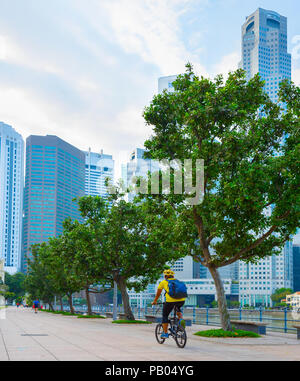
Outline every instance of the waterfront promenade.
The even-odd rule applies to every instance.
[[[191,361],[212,360],[269,360],[273,361],[286,360],[300,360],[300,340],[296,340],[296,334],[270,333],[264,337],[256,339],[251,338],[235,339],[202,338],[191,335],[195,332],[209,327],[196,325],[187,329],[188,335],[188,342],[186,348],[180,350],[171,338],[163,345],[157,344],[154,335],[155,324],[147,325],[116,325],[111,323],[111,319],[80,319],[70,316],[55,315],[44,312],[35,313],[30,309],[11,307],[5,310],[5,319],[0,319],[0,361],[15,360],[34,360],[61,361],[65,360],[78,361],[94,360],[99,361],[106,360],[110,361],[135,360],[139,361],[154,360],[158,361],[185,360]]]

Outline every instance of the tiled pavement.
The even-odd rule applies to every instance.
[[[296,340],[296,334],[269,333],[264,337],[256,339],[251,338],[243,339],[212,339],[193,336],[193,332],[203,329],[207,329],[207,326],[195,326],[187,328],[188,336],[188,341],[185,349],[178,349],[173,339],[169,339],[162,346],[157,343],[154,336],[154,325],[118,325],[112,324],[110,319],[78,319],[74,317],[49,314],[45,312],[40,312],[36,314],[30,309],[10,307],[6,311],[6,319],[0,319],[0,361],[11,360],[34,360],[61,361],[66,360],[77,361],[94,360],[98,361],[105,360],[135,360],[139,361],[152,360],[168,361],[185,360],[271,360],[275,361],[284,360],[300,360],[300,340]]]

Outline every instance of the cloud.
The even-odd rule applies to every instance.
[[[54,0],[46,5],[29,0],[24,3],[13,0],[2,5],[0,16],[0,120],[12,125],[26,138],[30,134],[55,134],[81,149],[87,149],[90,145],[93,150],[103,149],[117,157],[119,151],[130,150],[142,145],[151,132],[151,128],[145,125],[141,116],[144,106],[148,104],[157,90],[157,80],[160,76],[184,72],[187,60],[193,62],[198,73],[206,75],[205,69],[199,62],[195,40],[191,48],[186,47],[181,21],[183,16],[189,19],[192,7],[206,4],[207,0],[129,0],[89,0],[89,4],[81,0],[64,0],[63,7],[60,0]]]
[[[194,54],[187,50],[181,36],[182,31],[179,26],[180,18],[184,12],[187,12],[188,8],[193,2],[186,0],[148,0],[144,1],[136,0],[117,0],[113,1],[109,0],[104,2],[104,6],[108,13],[113,31],[113,38],[121,46],[124,51],[130,54],[135,54],[142,58],[145,62],[156,65],[160,70],[162,75],[169,75],[183,72],[188,61],[197,62],[197,58]],[[207,73],[204,67],[198,64],[197,69],[203,74]],[[202,1],[198,1],[199,6]]]
[[[293,68],[292,71],[292,81],[298,86],[300,86],[300,68]]]
[[[240,53],[238,52],[233,52],[227,55],[226,55],[221,58],[220,62],[213,66],[212,75],[215,76],[218,74],[223,74],[225,79],[230,71],[234,71],[238,69],[238,64],[240,60]]]

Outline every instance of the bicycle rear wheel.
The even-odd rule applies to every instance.
[[[163,329],[162,324],[157,324],[156,328],[155,329],[155,333],[156,339],[159,344],[163,344],[165,341],[166,340],[161,338],[161,334],[163,333]]]
[[[179,348],[184,348],[186,344],[187,340],[187,337],[186,332],[184,328],[180,326],[178,326],[175,338],[176,343]]]

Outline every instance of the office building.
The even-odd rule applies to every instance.
[[[19,134],[10,126],[0,122],[0,260],[4,259],[4,270],[12,274],[20,271],[21,267],[22,239],[22,218],[23,198],[24,164],[24,143],[21,135]]]
[[[77,203],[72,200],[84,196],[85,162],[85,156],[83,152],[66,142],[56,136],[48,135],[46,136],[29,136],[26,141],[26,174],[25,181],[24,204],[23,240],[24,272],[27,267],[26,260],[26,256],[30,254],[30,245],[40,243],[46,241],[49,237],[58,236],[63,233],[63,221],[68,217],[81,221]]]
[[[265,90],[273,101],[278,101],[278,91],[280,82],[285,79],[291,79],[291,55],[287,50],[287,18],[275,12],[259,8],[254,13],[247,17],[245,22],[242,27],[242,60],[239,66],[246,71],[248,80],[258,73],[265,82]]]
[[[247,263],[240,261],[239,276],[239,286],[240,302],[242,306],[248,305],[251,306],[265,306],[269,307],[273,305],[271,298],[276,289],[285,288],[289,288],[293,289],[293,266],[292,243],[287,241],[280,255],[273,255],[262,259],[257,263]]]
[[[287,50],[287,18],[281,15],[276,12],[259,8],[247,18],[242,27],[242,60],[239,66],[246,71],[247,80],[250,80],[255,74],[259,73],[261,77],[265,82],[265,90],[274,102],[278,101],[278,92],[280,82],[285,79],[291,79],[291,56]],[[240,301],[242,305],[248,305],[252,306],[259,305],[272,306],[271,295],[277,288],[293,288],[293,269],[292,246],[292,242],[286,242],[285,246],[280,255],[276,256],[275,255],[262,259],[256,264],[247,264],[240,261],[239,274],[239,284]]]
[[[126,164],[123,164],[122,169],[122,179],[125,185],[125,186],[134,188],[137,183],[137,178],[142,178],[148,181],[148,176],[149,172],[151,173],[159,171],[159,163],[154,160],[144,158],[145,150],[140,148],[136,148],[130,155],[129,160]],[[135,195],[134,189],[128,194],[128,200],[132,201]]]
[[[91,152],[90,148],[88,152],[84,152],[85,156],[85,194],[93,196],[99,196],[107,198],[108,194],[108,190],[105,184],[107,178],[111,184],[113,184],[114,178],[114,161],[111,155],[104,154],[102,149],[100,153]]]
[[[168,76],[160,77],[158,80],[158,92],[161,93],[165,90],[168,90],[169,92],[173,92],[174,90],[173,84],[172,83],[177,79],[177,75],[171,75],[173,76]]]
[[[295,292],[300,292],[300,245],[293,245],[293,288]]]

